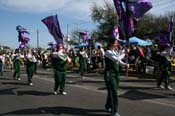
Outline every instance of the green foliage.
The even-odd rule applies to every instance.
[[[107,42],[112,36],[112,32],[114,27],[118,22],[117,23],[117,19],[116,15],[115,10],[112,4],[106,2],[104,6],[102,7],[98,6],[95,4],[93,5],[91,9],[92,11],[91,10],[91,15],[92,21],[93,21],[99,24],[96,31],[92,32],[93,36],[95,33],[96,40],[94,41],[103,41]]]

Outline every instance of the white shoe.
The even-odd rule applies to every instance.
[[[61,92],[61,95],[67,95],[67,93],[65,92]]]
[[[57,92],[55,90],[54,95],[57,95]]]
[[[106,110],[107,112],[111,112],[112,109],[111,108],[107,108]]]
[[[18,78],[16,79],[20,81],[21,79],[22,78]]]
[[[171,87],[169,86],[165,89],[172,91],[173,91],[175,90]]]
[[[117,113],[115,113],[114,116],[121,116]]]
[[[34,83],[29,83],[30,86],[34,85],[32,84]]]
[[[83,76],[82,78],[84,79],[87,78]]]
[[[156,87],[163,89],[164,89],[166,88],[162,85]]]

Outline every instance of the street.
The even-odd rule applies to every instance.
[[[38,115],[43,116],[53,116],[57,115],[62,116],[110,116],[110,114],[105,111],[104,105],[106,101],[106,92],[104,80],[102,75],[98,73],[87,73],[85,79],[80,78],[79,74],[72,72],[68,72],[67,76],[66,85],[66,92],[69,93],[65,96],[60,94],[56,95],[53,94],[54,81],[53,76],[53,71],[51,70],[38,69],[38,71],[33,80],[33,86],[28,86],[25,70],[21,70],[21,81],[13,80],[12,76],[13,72],[7,71],[0,78],[0,116],[17,116],[21,115],[34,116]],[[175,91],[171,91],[163,90],[156,88],[156,83],[155,79],[147,79],[143,78],[127,77],[121,76],[121,79],[119,93],[119,114],[122,116],[174,116],[175,112]],[[170,83],[174,88],[174,81]]]

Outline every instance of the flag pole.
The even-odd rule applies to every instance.
[[[169,24],[170,22],[169,27],[170,28],[169,41],[170,41],[172,45],[174,45],[174,41],[172,37],[173,37],[173,15],[172,17],[171,15],[169,20],[170,20]]]
[[[129,16],[128,11],[128,0],[126,0],[126,21],[127,25],[126,23],[127,28],[126,26],[126,32],[124,38],[125,36],[126,44],[125,48],[126,56],[126,63],[128,63],[128,51],[129,43],[128,32],[129,22],[129,18],[128,14]],[[126,77],[128,77],[128,68],[126,68]]]

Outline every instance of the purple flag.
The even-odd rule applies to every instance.
[[[79,32],[81,38],[85,41],[89,39],[88,34],[87,32]]]
[[[169,36],[169,41],[172,42],[173,40],[172,41],[173,31],[173,16],[171,16],[170,19],[168,28]]]
[[[124,38],[127,36],[131,36],[134,31],[134,21],[131,16],[129,16],[126,12],[126,1],[122,0],[113,0],[114,2],[114,3],[116,10],[119,20],[120,27],[124,36]]]
[[[113,30],[113,34],[114,38],[118,40],[119,44],[120,43],[124,40],[119,39],[119,31],[118,26],[115,26]]]
[[[127,35],[128,37],[132,36],[132,35],[134,31],[134,21],[132,17],[128,16],[125,14],[123,14],[123,21],[121,22],[121,26],[123,29],[125,36]]]
[[[113,31],[113,35],[115,39],[119,39],[119,31],[118,26],[115,26]]]
[[[169,40],[169,33],[165,32],[167,31],[163,31],[157,35],[156,38],[159,48],[166,47],[170,47],[171,43]]]
[[[122,19],[122,16],[123,12],[121,0],[113,0],[114,2],[114,3],[116,10],[119,20],[119,23]]]
[[[22,26],[18,25],[16,28],[16,29],[18,32],[18,41],[20,45],[19,44],[19,48],[25,48],[30,40],[29,35],[28,37],[29,33],[27,30],[28,29],[23,28]]]
[[[141,17],[148,11],[152,8],[152,5],[150,1],[148,0],[134,0],[136,1],[130,2],[128,4],[128,10],[130,11],[132,16],[138,21],[140,17]]]
[[[57,43],[63,43],[63,35],[60,28],[59,22],[57,16],[58,15],[53,15],[55,16],[50,16],[43,19],[42,20],[42,21],[47,27],[50,33],[54,38]]]
[[[170,47],[173,41],[172,39],[173,29],[173,16],[171,16],[170,19],[169,23],[168,28],[165,29],[159,33],[156,37],[159,47],[159,48],[166,47]]]
[[[53,42],[49,42],[48,45],[53,48],[56,48],[57,44],[58,43]]]
[[[24,28],[20,25],[19,24],[16,28],[16,29],[18,32],[30,34],[27,30],[27,29]]]
[[[120,27],[122,31],[125,38],[127,37],[125,36],[131,36],[134,31],[134,19],[137,20],[142,16],[151,8],[152,8],[152,4],[147,0],[128,0],[128,2],[125,0],[113,0],[114,2],[114,3],[116,10],[117,14],[119,18]],[[131,13],[127,13],[127,9],[128,7],[128,11]]]

